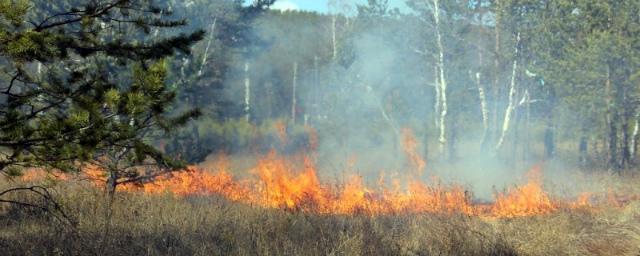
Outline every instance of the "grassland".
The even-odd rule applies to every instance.
[[[369,216],[318,215],[274,209],[267,209],[234,203],[216,196],[178,198],[172,195],[147,195],[132,193],[117,193],[112,206],[111,217],[107,216],[107,201],[103,192],[93,187],[78,184],[58,183],[50,187],[50,191],[77,224],[74,228],[64,224],[47,212],[0,203],[0,255],[7,255],[640,255],[640,201],[631,201],[620,207],[603,207],[596,210],[563,210],[548,215],[503,219],[491,219],[452,214],[436,214]],[[42,203],[31,193],[12,193],[9,198],[34,203]],[[615,179],[627,190],[638,184],[637,179]],[[4,188],[18,184],[5,182],[0,185]]]

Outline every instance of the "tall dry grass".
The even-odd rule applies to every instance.
[[[76,184],[56,184],[50,189],[64,209],[78,223],[75,228],[71,228],[41,211],[4,204],[0,205],[0,255],[640,255],[640,202],[633,202],[621,208],[604,209],[597,211],[564,211],[549,215],[509,219],[485,219],[460,215],[435,215],[431,214],[380,216],[323,216],[272,209],[265,209],[233,203],[217,197],[199,197],[177,198],[169,194],[161,195],[117,194],[113,205],[110,223],[107,228],[107,201],[101,190]],[[36,203],[40,203],[38,198],[29,193],[16,193],[9,196],[13,199]],[[0,188],[16,185],[4,183]]]

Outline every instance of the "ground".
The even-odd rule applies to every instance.
[[[231,202],[216,196],[196,196],[178,197],[168,193],[162,194],[118,193],[114,201],[110,225],[106,229],[107,217],[105,194],[93,186],[57,181],[50,190],[69,216],[78,223],[76,227],[66,225],[45,213],[5,204],[0,207],[0,247],[3,255],[640,255],[640,201],[630,201],[619,207],[606,207],[590,210],[586,209],[560,210],[549,214],[512,218],[487,218],[448,213],[400,214],[374,216],[360,215],[321,215],[281,209],[270,209]],[[12,198],[38,203],[37,198],[30,194],[18,193]],[[3,182],[3,188],[17,183]],[[628,184],[639,184],[628,180]]]

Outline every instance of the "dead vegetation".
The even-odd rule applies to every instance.
[[[315,215],[272,209],[267,209],[229,202],[225,199],[211,196],[178,198],[170,194],[148,195],[132,193],[121,193],[116,196],[110,226],[106,228],[106,200],[103,192],[93,187],[60,183],[51,187],[51,191],[67,213],[79,224],[72,229],[46,212],[6,204],[0,205],[0,246],[3,255],[638,255],[640,251],[640,202],[632,202],[620,208],[603,209],[596,211],[562,211],[551,214],[507,219],[493,219],[447,214],[413,214],[376,216]],[[37,203],[38,197],[27,193],[15,193],[9,196],[15,200]]]

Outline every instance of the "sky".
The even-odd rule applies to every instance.
[[[275,4],[272,7],[272,9],[287,10],[294,10],[315,11],[325,13],[328,11],[328,4],[329,0],[277,0]],[[397,7],[400,8],[405,7],[404,0],[389,0],[389,5],[393,8]],[[350,3],[352,7],[356,4],[366,4],[367,0],[346,0],[342,2]]]

